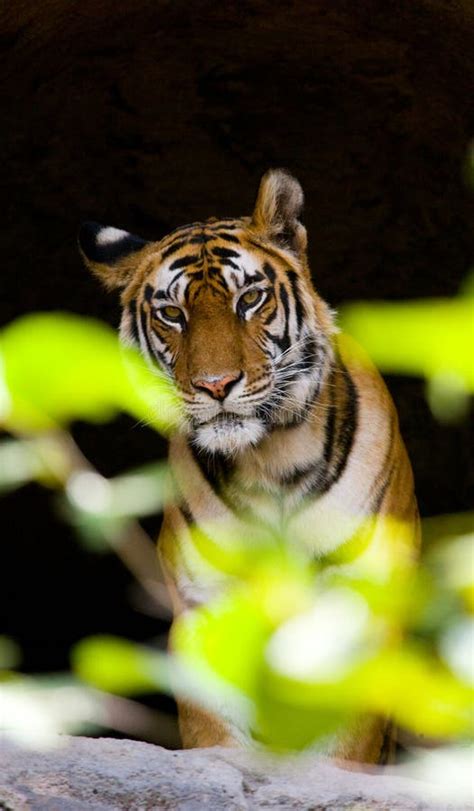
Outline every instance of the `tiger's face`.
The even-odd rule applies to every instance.
[[[88,264],[110,286],[121,286],[123,309],[121,335],[123,342],[137,344],[151,365],[157,364],[174,380],[182,396],[186,418],[183,427],[197,446],[207,451],[234,454],[259,442],[274,427],[301,422],[321,387],[329,356],[329,337],[333,328],[329,311],[312,287],[306,259],[306,232],[299,220],[303,199],[298,182],[279,170],[268,173],[262,180],[252,218],[213,220],[182,227],[158,242],[146,243],[118,229],[86,224],[81,231],[80,246]]]

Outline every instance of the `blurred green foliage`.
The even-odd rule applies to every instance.
[[[466,560],[472,560],[472,517],[450,516],[427,524],[428,551],[418,571],[392,563],[403,558],[404,526],[388,521],[385,528],[386,547],[380,558],[362,554],[354,567],[336,567],[333,560],[310,563],[286,540],[251,526],[193,532],[192,540],[204,566],[227,579],[227,588],[208,605],[183,614],[173,626],[171,655],[120,639],[99,636],[81,641],[71,653],[72,669],[81,682],[105,692],[130,696],[156,689],[170,691],[174,687],[211,708],[217,697],[242,703],[255,736],[273,749],[302,748],[338,731],[362,713],[385,713],[418,734],[464,739],[473,734],[473,668],[468,656],[474,642],[474,575]],[[88,543],[120,552],[135,518],[160,510],[173,495],[173,483],[165,467],[159,463],[108,480],[98,474],[75,446],[66,428],[73,419],[104,420],[123,410],[167,434],[179,420],[179,402],[167,377],[149,369],[134,351],[120,347],[114,332],[101,324],[66,314],[42,314],[23,318],[0,332],[0,419],[9,435],[0,445],[0,489],[9,490],[33,479],[59,490],[61,510]],[[358,338],[382,370],[427,377],[436,412],[449,419],[464,410],[452,406],[474,389],[472,350],[472,301],[466,294],[452,301],[352,305],[342,310],[342,324]],[[0,664],[8,674],[9,691],[19,657],[13,641],[1,637]],[[132,558],[132,570],[145,578],[152,567],[147,550],[142,562]],[[446,398],[446,384],[435,390],[440,381],[458,381]],[[21,731],[26,734],[21,700],[18,709]],[[87,694],[87,713],[100,694]],[[136,531],[130,543],[141,545]]]
[[[71,653],[71,663],[73,670],[82,681],[107,692],[130,696],[162,689],[170,690],[168,662],[165,655],[144,646],[135,644],[127,640],[109,636],[95,636],[83,640],[74,647]]]
[[[109,419],[116,413],[123,410],[165,432],[172,426],[177,415],[178,401],[166,377],[157,371],[152,376],[138,352],[120,346],[113,330],[98,322],[67,314],[35,314],[20,318],[0,333],[0,418],[6,428],[29,433],[51,430],[58,424],[67,424],[73,419],[97,421]]]
[[[414,375],[426,379],[428,384],[427,393],[429,402],[434,414],[439,420],[448,422],[457,420],[467,413],[469,398],[474,392],[474,289],[473,276],[469,277],[459,296],[452,299],[436,299],[398,303],[378,302],[372,303],[364,302],[347,305],[340,310],[340,325],[361,344],[381,371],[388,373]]]

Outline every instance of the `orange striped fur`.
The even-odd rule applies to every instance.
[[[151,365],[158,365],[175,381],[183,397],[185,415],[180,428],[170,442],[170,460],[182,494],[179,502],[166,510],[159,546],[177,614],[196,604],[206,603],[215,591],[226,586],[221,578],[204,574],[189,532],[191,526],[230,525],[242,515],[281,529],[312,558],[332,560],[345,551],[362,560],[383,542],[385,516],[403,521],[404,541],[399,551],[409,567],[418,546],[418,518],[411,468],[400,434],[394,405],[378,372],[336,330],[333,314],[313,288],[306,252],[306,232],[300,220],[303,197],[298,181],[279,169],[263,176],[252,217],[216,219],[181,227],[160,241],[147,243],[121,230],[86,223],[80,234],[80,246],[88,267],[110,288],[120,288],[123,307],[121,339],[139,346]],[[216,706],[212,714],[183,700],[180,704],[180,720],[184,746],[247,745],[251,732],[227,708]],[[387,746],[385,720],[368,718],[331,743],[327,752],[337,758],[376,763]]]

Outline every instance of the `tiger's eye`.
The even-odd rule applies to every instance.
[[[252,289],[254,290],[249,290],[241,296],[241,300],[244,304],[249,306],[255,304],[261,296],[262,291],[258,289]]]
[[[181,319],[182,314],[180,308],[170,305],[161,308],[161,312],[164,316],[170,320],[176,321]]]

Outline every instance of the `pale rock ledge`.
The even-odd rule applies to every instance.
[[[59,747],[40,752],[22,748],[5,739],[0,742],[0,810],[7,811],[150,811],[156,809],[179,809],[183,811],[232,811],[251,809],[297,809],[301,811],[337,810],[366,811],[370,809],[396,810],[461,809],[459,806],[438,803],[435,789],[417,781],[395,775],[344,770],[312,756],[275,762],[254,754],[217,748],[201,750],[171,751],[149,744],[134,741],[63,736]]]

